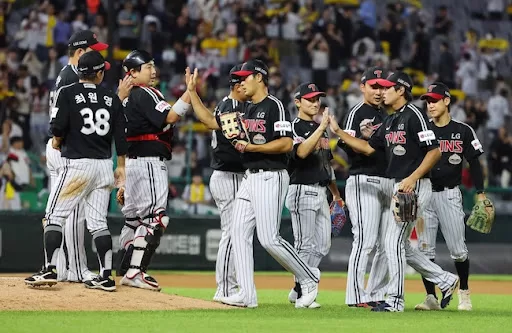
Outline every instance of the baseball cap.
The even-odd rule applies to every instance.
[[[241,82],[241,77],[235,74],[234,73],[241,70],[242,68],[242,64],[238,64],[240,65],[236,65],[230,70],[229,75],[230,76],[229,81],[230,84],[233,85]]]
[[[451,95],[449,89],[444,83],[440,82],[433,82],[427,89],[427,93],[423,94],[420,98],[423,100],[429,98],[436,99],[434,100],[439,100],[445,98],[451,98]]]
[[[413,82],[409,75],[403,72],[399,71],[397,72],[392,73],[385,79],[380,79],[377,83],[382,86],[385,87],[389,87],[397,85],[404,87],[406,91],[411,92],[413,86]]]
[[[254,74],[261,73],[264,78],[268,78],[269,73],[269,69],[265,63],[261,61],[256,59],[252,59],[242,64],[241,69],[237,71],[235,71],[229,74],[231,74],[236,75],[240,77],[246,77],[252,74]]]
[[[104,70],[110,70],[110,63],[107,62],[100,53],[96,51],[91,51],[93,52],[88,52],[84,54],[79,58],[78,63],[77,69],[80,73],[85,75],[89,74],[93,74],[99,71]]]
[[[296,89],[294,93],[294,98],[299,99],[304,98],[309,99],[307,98],[312,98],[317,96],[321,96],[322,97],[326,96],[325,92],[320,91],[317,86],[313,83],[304,83],[299,85]]]
[[[97,39],[96,34],[89,30],[83,30],[77,32],[72,35],[68,41],[68,47],[77,49],[78,48],[85,48],[89,47],[96,51],[101,51],[107,49],[109,45],[104,43],[100,43]]]
[[[382,86],[379,81],[383,80],[387,75],[387,71],[386,70],[382,68],[377,66],[373,66],[373,67],[368,68],[363,74],[361,78],[361,84],[368,83],[369,85],[373,85],[378,84]]]

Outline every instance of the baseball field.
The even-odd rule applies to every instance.
[[[9,274],[0,276],[0,332],[42,332],[61,333],[96,332],[143,333],[158,332],[364,332],[371,331],[428,332],[512,332],[512,276],[471,275],[470,286],[472,292],[473,312],[458,312],[456,296],[447,309],[435,312],[418,312],[413,310],[414,305],[423,300],[422,283],[417,275],[408,277],[406,283],[406,313],[373,313],[366,309],[347,308],[344,304],[345,274],[323,273],[320,285],[320,291],[317,301],[323,306],[319,309],[296,309],[287,300],[287,295],[292,283],[292,275],[285,273],[257,273],[256,281],[259,307],[255,309],[244,309],[229,307],[210,301],[215,289],[214,272],[163,272],[152,272],[164,288],[161,293],[141,290],[121,286],[113,293],[85,289],[82,284],[60,283],[54,287],[28,288],[22,282],[26,274]]]

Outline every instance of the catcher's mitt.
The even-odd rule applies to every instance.
[[[408,193],[400,191],[396,191],[392,198],[393,204],[393,211],[394,217],[397,222],[411,222],[415,221],[417,217],[418,201],[417,195],[414,192]]]
[[[470,228],[478,232],[486,234],[490,233],[492,228],[495,217],[495,208],[492,202],[488,199],[484,199],[477,202],[473,208],[471,214],[468,219],[466,223]]]
[[[334,238],[339,235],[347,219],[345,208],[345,204],[343,200],[339,199],[340,200],[333,200],[330,205],[331,223],[331,233]]]
[[[249,142],[249,136],[243,120],[239,112],[230,112],[219,115],[221,128],[223,134],[232,144],[238,151],[243,152],[245,151],[245,148]]]

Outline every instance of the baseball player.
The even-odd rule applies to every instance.
[[[173,106],[166,102],[161,92],[150,86],[156,76],[156,72],[153,57],[146,51],[134,50],[123,60],[123,68],[133,79],[133,87],[128,98],[123,101],[127,123],[128,158],[126,165],[126,184],[118,191],[118,199],[123,205],[122,212],[126,220],[120,236],[120,246],[124,250],[119,275],[123,275],[120,284],[134,287],[158,291],[160,288],[157,281],[146,272],[152,257],[169,222],[169,218],[166,212],[168,192],[168,183],[167,168],[164,161],[172,158],[171,142],[175,123],[190,109],[190,99],[186,91]]]
[[[346,189],[346,202],[352,225],[353,240],[351,254],[349,258],[345,303],[351,307],[373,307],[379,304],[385,297],[387,281],[387,260],[383,248],[386,222],[380,223],[391,218],[390,206],[392,189],[394,181],[385,176],[387,162],[384,150],[378,150],[373,154],[369,156],[355,152],[340,140],[337,145],[344,149],[351,158],[350,176],[347,180]],[[380,127],[387,114],[385,110],[380,107],[383,99],[384,87],[379,84],[379,80],[386,77],[385,70],[379,67],[370,67],[362,75],[360,87],[363,94],[363,100],[352,108],[347,117],[345,125],[345,132],[353,136],[368,140],[375,130]],[[370,253],[378,243],[378,247],[373,260],[367,287],[365,291],[365,273]]]
[[[98,52],[93,51],[83,55],[79,60],[77,68],[80,81],[60,88],[54,95],[55,102],[51,112],[52,147],[62,151],[61,157],[66,158],[62,172],[58,175],[56,184],[52,186],[43,222],[44,230],[45,267],[39,272],[25,279],[26,284],[34,286],[57,284],[56,260],[58,250],[62,242],[62,225],[75,210],[78,204],[83,202],[87,226],[92,235],[97,251],[100,267],[100,274],[93,279],[84,282],[88,288],[112,291],[116,289],[115,282],[111,275],[112,265],[112,240],[107,223],[107,216],[111,190],[114,185],[112,154],[112,142],[114,137],[118,158],[118,167],[115,173],[118,181],[123,181],[125,176],[124,165],[127,147],[125,135],[126,124],[120,99],[108,90],[98,85],[103,81],[104,73],[110,66]]]
[[[315,301],[318,290],[318,282],[320,278],[320,271],[316,268],[309,267],[299,256],[293,247],[279,235],[279,229],[284,201],[289,182],[289,176],[287,170],[288,158],[287,154],[293,149],[293,142],[289,115],[280,101],[275,97],[268,94],[268,81],[269,75],[267,66],[259,60],[250,60],[242,65],[242,69],[232,74],[242,77],[242,86],[244,93],[251,101],[243,106],[244,122],[250,141],[237,141],[236,148],[242,152],[242,161],[246,171],[234,202],[231,234],[235,261],[235,270],[240,291],[232,296],[220,298],[222,303],[243,307],[257,307],[257,299],[254,281],[254,264],[252,243],[255,226],[257,229],[257,236],[262,246],[286,269],[294,274],[301,285],[302,295],[296,302],[296,307],[308,307]],[[193,102],[198,98],[193,92],[196,86],[197,68],[192,76],[187,75],[187,86]],[[223,126],[218,116],[216,130]]]
[[[294,102],[299,112],[297,117],[292,123],[293,149],[288,171],[290,175],[290,184],[285,204],[291,214],[295,248],[301,259],[311,267],[318,267],[322,259],[329,251],[331,244],[331,222],[329,205],[327,199],[326,187],[330,188],[334,201],[341,198],[330,162],[333,157],[330,149],[327,128],[329,120],[328,110],[323,111],[321,123],[317,123],[312,119],[318,114],[320,107],[320,97],[325,97],[325,93],[320,91],[314,83],[304,83],[298,86],[294,94]],[[295,303],[297,299],[301,297],[301,284],[297,281],[288,296],[290,302]],[[320,303],[314,302],[308,308],[320,308]]]
[[[441,156],[436,136],[431,129],[426,115],[409,102],[412,98],[412,80],[408,75],[402,72],[392,73],[387,79],[379,79],[378,84],[385,87],[384,104],[393,108],[395,113],[387,117],[379,128],[371,137],[369,141],[358,139],[339,129],[335,120],[331,118],[330,127],[345,143],[354,149],[366,155],[370,155],[380,148],[385,150],[387,161],[386,177],[394,179],[393,193],[399,190],[405,192],[415,192],[418,197],[419,205],[418,217],[424,216],[424,211],[431,199],[432,189],[428,171],[437,163]],[[458,285],[459,279],[455,274],[444,271],[418,250],[410,246],[409,237],[416,221],[399,222],[394,219],[390,219],[386,228],[386,234],[384,246],[388,263],[389,281],[387,289],[387,299],[371,310],[381,312],[402,312],[404,308],[404,285],[406,262],[430,281],[438,285],[442,291],[441,308],[446,307],[452,298],[453,293]]]
[[[210,191],[220,212],[221,224],[221,235],[216,264],[216,277],[217,289],[213,299],[217,301],[224,297],[228,297],[237,293],[237,285],[235,275],[231,236],[231,230],[234,201],[245,171],[240,154],[224,136],[218,126],[216,118],[222,114],[237,111],[246,99],[240,84],[241,78],[233,73],[241,69],[241,65],[236,65],[230,71],[230,94],[222,99],[215,109],[213,113],[202,104],[195,90],[190,92],[193,110],[200,121],[212,130],[212,157],[211,166],[214,170],[210,180]]]
[[[428,87],[428,92],[421,97],[427,104],[427,109],[431,116],[432,122],[432,128],[439,141],[442,154],[441,158],[431,171],[432,191],[432,197],[430,205],[426,207],[424,217],[424,231],[419,234],[419,250],[425,254],[430,260],[434,262],[437,232],[440,227],[455,265],[460,281],[460,287],[458,292],[459,302],[458,309],[468,311],[472,309],[468,285],[469,265],[468,252],[465,242],[465,227],[462,195],[458,187],[461,183],[462,163],[464,158],[468,161],[473,182],[476,188],[479,199],[485,200],[483,174],[479,158],[483,151],[482,146],[476,135],[475,131],[469,126],[450,117],[449,108],[451,96],[448,87],[440,82],[436,82]],[[435,291],[435,286],[430,281],[423,279],[427,294],[425,301],[414,308],[420,310],[440,310]]]

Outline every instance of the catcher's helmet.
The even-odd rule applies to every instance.
[[[137,68],[144,64],[148,63],[154,60],[151,54],[146,51],[142,50],[135,50],[131,52],[130,52],[123,61],[123,69],[127,72],[132,69]]]

